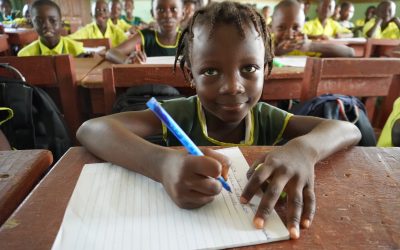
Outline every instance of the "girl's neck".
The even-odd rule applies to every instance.
[[[164,45],[174,45],[176,44],[177,36],[178,33],[175,28],[173,31],[169,32],[161,31],[159,28],[157,32],[157,37],[160,43],[161,43]]]
[[[58,44],[60,41],[60,37],[55,37],[51,39],[44,39],[40,38],[40,40],[46,47],[50,49],[54,49]]]
[[[112,23],[115,25],[117,25],[118,21],[118,18],[111,18]]]
[[[326,23],[328,19],[328,18],[323,19],[319,18],[319,20],[323,27],[325,27]]]
[[[223,121],[211,114],[204,110],[204,113],[206,118],[207,132],[208,136],[212,138],[222,142],[239,144],[241,142],[245,139],[245,134],[246,128],[245,119],[237,123],[227,123]]]
[[[126,17],[128,20],[132,20],[133,18],[133,17],[132,13],[126,13]]]

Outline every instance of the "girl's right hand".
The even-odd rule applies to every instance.
[[[125,61],[126,64],[142,64],[146,62],[147,58],[146,54],[142,51],[136,51],[132,53],[131,53]]]
[[[205,156],[196,156],[179,153],[171,157],[161,169],[161,182],[171,198],[180,208],[191,209],[200,207],[214,200],[214,197],[220,193],[222,189],[222,185],[216,178],[220,176],[226,179],[231,162],[226,156],[209,149],[204,149],[203,152]]]

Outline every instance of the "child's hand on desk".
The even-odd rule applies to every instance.
[[[170,157],[171,161],[165,162],[166,164],[161,168],[161,182],[169,195],[172,199],[179,207],[189,209],[200,207],[214,200],[214,197],[220,193],[222,189],[222,184],[215,178],[222,176],[226,181],[230,165],[230,160],[225,156],[219,153],[209,149],[206,149],[202,151],[205,156],[196,156],[185,154],[179,151],[176,157]]]
[[[314,171],[315,157],[306,151],[301,149],[301,145],[297,141],[292,141],[281,147],[268,153],[261,159],[256,162],[249,171],[249,181],[242,194],[241,203],[248,203],[260,188],[265,190],[254,219],[255,228],[264,228],[264,222],[272,212],[276,203],[281,195],[282,191],[286,191],[287,195],[288,208],[287,217],[287,225],[292,239],[296,239],[300,237],[299,222],[305,228],[309,227],[313,218],[315,211],[314,176]]]
[[[299,33],[292,39],[283,41],[278,44],[275,49],[275,54],[278,55],[285,55],[294,50],[297,50],[305,52],[309,51],[309,49],[311,42],[312,41],[308,40],[307,35],[300,33]]]
[[[128,64],[142,64],[146,62],[147,58],[146,54],[142,51],[136,51],[132,53],[131,53],[127,59],[126,59],[125,63]]]

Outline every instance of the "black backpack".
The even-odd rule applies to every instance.
[[[171,86],[162,84],[145,84],[147,85],[142,85],[131,87],[124,93],[119,96],[115,102],[113,106],[112,113],[116,113],[130,111],[136,111],[143,110],[147,109],[146,103],[151,97],[155,97],[159,102],[162,101],[177,98],[183,97],[178,90]],[[162,135],[157,135],[145,138],[145,139],[153,143],[161,145],[166,145],[162,138]]]
[[[17,149],[47,149],[51,151],[55,160],[59,159],[67,150],[72,144],[66,124],[62,115],[53,101],[45,91],[41,89],[26,83],[24,78],[18,70],[7,64],[0,64],[0,68],[4,68],[18,76],[18,80],[5,77],[0,77],[0,106],[12,109],[14,114],[13,118],[5,123],[0,127],[10,143],[11,146]]]
[[[364,105],[359,99],[353,96],[349,96],[334,94],[325,94],[294,106],[290,112],[296,115],[301,115],[314,116],[329,119],[342,120],[351,122],[357,126],[361,132],[362,138],[359,143],[360,146],[376,146],[376,140],[374,131],[368,119]]]

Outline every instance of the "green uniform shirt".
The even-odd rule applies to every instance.
[[[205,117],[201,107],[201,104],[196,95],[188,98],[183,98],[165,101],[162,105],[171,116],[189,137],[193,140],[196,145],[203,146],[227,146],[250,145],[273,145],[281,140],[283,133],[292,114],[286,112],[268,104],[260,102],[252,109],[250,114],[246,118],[246,138],[239,144],[221,142],[208,136]],[[168,146],[181,146],[181,144],[170,131],[169,132],[163,123],[163,137]]]
[[[126,15],[122,15],[121,18],[129,24],[134,26],[138,26],[143,23],[142,19],[140,17],[136,17],[136,15],[133,19],[129,20],[128,19]]]
[[[138,30],[139,35],[140,34],[142,42],[142,45],[146,54],[148,57],[163,56],[175,56],[178,43],[181,33],[179,30],[178,32],[175,44],[173,45],[162,45],[158,39],[156,31],[148,29],[143,29],[145,30]]]

